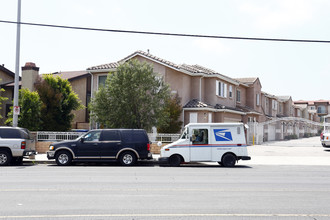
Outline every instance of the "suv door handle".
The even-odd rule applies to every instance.
[[[99,144],[95,143],[92,145],[96,146]]]

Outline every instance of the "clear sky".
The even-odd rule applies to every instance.
[[[40,73],[48,73],[62,71],[83,70],[91,66],[118,61],[137,50],[150,51],[150,53],[178,64],[199,64],[233,78],[240,77],[259,77],[262,85],[262,90],[273,95],[291,95],[294,100],[309,100],[330,99],[330,44],[274,42],[196,38],[99,32],[41,27],[21,25],[21,46],[20,67],[27,62],[34,62],[40,69]],[[330,40],[330,0],[161,0],[22,0],[22,22],[127,30],[227,36],[274,38],[303,39]],[[15,72],[16,25],[0,23],[0,64]],[[17,21],[17,0],[0,0],[0,20]]]

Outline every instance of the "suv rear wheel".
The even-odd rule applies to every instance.
[[[128,151],[126,151],[121,154],[119,158],[119,163],[120,161],[121,165],[126,166],[131,166],[135,164],[137,159],[135,153]]]
[[[57,165],[63,166],[67,166],[71,164],[72,160],[72,156],[70,152],[66,151],[61,151],[57,153],[55,158]]]
[[[12,156],[11,155],[8,151],[4,150],[0,150],[0,166],[4,166],[9,164],[11,160]]]

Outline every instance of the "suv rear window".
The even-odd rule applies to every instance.
[[[122,138],[124,142],[130,143],[134,142],[135,143],[148,143],[149,141],[148,137],[145,131],[143,130],[123,130],[122,133]]]

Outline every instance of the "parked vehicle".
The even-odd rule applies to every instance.
[[[73,141],[65,141],[51,144],[47,153],[48,159],[55,159],[57,164],[62,166],[69,165],[73,162],[78,161],[95,162],[118,161],[125,166],[130,166],[135,164],[138,159],[152,159],[152,155],[150,152],[150,142],[146,131],[141,129],[99,129],[97,130],[92,130]]]
[[[320,136],[320,140],[323,147],[330,147],[330,124],[325,122],[324,121],[323,130]],[[330,118],[330,116],[326,116],[325,115],[324,120],[326,120],[326,118]]]
[[[17,165],[21,164],[23,160],[23,157],[31,156],[36,154],[35,147],[35,142],[30,133],[27,129],[18,127],[8,127],[4,126],[0,128],[0,166],[8,165],[11,163]]]
[[[321,138],[320,136],[322,146],[328,148],[326,147],[330,147],[330,133],[321,133]]]
[[[172,143],[165,146],[161,149],[161,154],[159,160],[160,163],[168,163],[172,166],[178,166],[184,162],[193,162],[197,161],[202,162],[214,161],[225,167],[231,167],[235,165],[236,161],[241,160],[248,160],[252,159],[248,155],[245,135],[244,124],[242,123],[191,123],[186,125],[183,133],[180,139]]]

